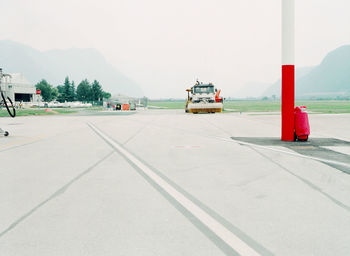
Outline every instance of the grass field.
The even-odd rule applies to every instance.
[[[281,103],[278,101],[250,101],[224,101],[224,108],[226,112],[230,111],[231,112],[276,112],[280,111],[281,107]],[[306,106],[309,112],[316,113],[350,113],[350,101],[297,101],[295,106]],[[169,109],[185,109],[185,101],[149,101],[149,107]]]
[[[243,101],[224,101],[224,112],[279,112],[281,107],[280,102],[278,101],[255,101],[249,100]],[[336,114],[343,113],[350,113],[350,101],[297,101],[295,105],[302,106],[307,106],[308,112],[311,113],[319,113],[323,114],[328,113],[332,113]],[[97,112],[103,109],[102,107],[97,107],[93,108],[81,109],[61,108],[51,109],[53,111],[45,112],[45,109],[16,109],[17,116],[47,115],[64,114],[68,114],[75,113],[83,111],[88,112]],[[149,108],[164,109],[185,109],[185,101],[149,101]],[[5,108],[1,108],[0,111],[0,117],[7,117],[9,116]]]
[[[16,116],[23,116],[42,115],[46,115],[65,114],[76,113],[77,111],[78,110],[70,109],[52,109],[52,111],[46,112],[45,113],[45,109],[16,109]],[[4,109],[4,108],[0,110],[0,117],[7,117],[9,116],[6,109]]]

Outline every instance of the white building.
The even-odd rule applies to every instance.
[[[9,96],[13,102],[33,102],[37,101],[36,89],[35,86],[30,83],[22,74],[18,73],[13,73],[15,74],[9,74],[12,76],[10,77],[7,76],[2,78],[1,85],[1,89],[5,94],[8,98]]]

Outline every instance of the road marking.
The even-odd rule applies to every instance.
[[[339,165],[347,167],[350,167],[350,164],[342,162],[330,160],[322,158],[307,156],[300,154],[292,152],[290,152],[275,148],[265,146],[253,144],[254,143],[245,142],[237,140],[230,138],[230,139],[219,137],[212,137],[223,141],[230,142],[235,142],[239,144],[250,146],[257,148],[260,148],[269,150],[281,153],[287,154],[298,157],[308,159],[314,160],[331,164]]]
[[[88,123],[91,128],[99,135],[105,140],[116,150],[130,161],[142,171],[146,175],[165,191],[187,210],[192,214],[227,244],[234,250],[241,255],[258,256],[260,254],[243,241],[224,226],[187,198],[166,181],[135,157],[121,146],[111,139],[101,131],[97,127],[90,123]]]
[[[302,155],[297,153],[291,152],[286,151],[275,148],[259,145],[254,144],[246,142],[235,140],[231,138],[223,137],[208,135],[200,134],[189,131],[188,130],[179,128],[171,127],[164,125],[151,125],[154,127],[161,128],[165,128],[178,131],[178,132],[181,131],[181,134],[186,133],[190,135],[211,139],[224,141],[232,143],[233,142],[238,144],[251,146],[256,148],[260,148],[285,154],[288,154],[293,156],[307,159],[312,160],[314,160],[326,163],[344,166],[349,168],[350,164],[342,162],[325,159],[316,157]],[[230,136],[231,136],[228,132],[214,125],[210,122],[208,123],[210,123],[215,127],[224,132]],[[336,138],[340,139],[342,138],[338,137]],[[345,140],[347,139],[342,139]]]
[[[173,146],[173,148],[177,148],[190,149],[195,149],[193,148],[197,149],[201,147],[197,145],[175,145],[177,146]]]
[[[251,149],[253,150],[276,165],[291,175],[295,177],[302,182],[308,186],[312,189],[320,193],[326,197],[334,203],[349,212],[350,212],[350,207],[342,202],[338,200],[329,194],[325,192],[319,187],[313,183],[306,179],[301,176],[298,175],[273,159],[274,158],[269,157],[263,153],[258,150],[254,148]]]
[[[0,151],[11,148],[15,146],[20,146],[35,142],[42,140],[42,139],[46,137],[43,136],[36,136],[38,137],[26,138],[18,140],[15,140],[11,142],[6,144],[0,145]]]
[[[268,150],[277,152],[291,155],[302,158],[314,160],[326,163],[344,166],[346,167],[350,167],[350,164],[342,162],[325,159],[316,157],[308,156],[307,156],[300,154],[279,149],[274,148],[255,144],[247,142],[245,142],[233,139],[230,133],[227,131],[216,125],[208,120],[207,121],[208,123],[215,127],[219,130],[229,135],[230,137],[231,138],[227,138],[216,136],[202,136],[209,138],[216,139],[228,142],[234,142],[243,145],[251,146],[252,147],[266,149]],[[294,146],[292,147],[296,147],[298,146]]]

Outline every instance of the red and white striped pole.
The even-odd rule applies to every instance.
[[[282,110],[281,108],[282,116],[282,132],[281,141],[294,141],[294,112],[295,90],[295,77],[294,54],[294,0],[282,0]]]

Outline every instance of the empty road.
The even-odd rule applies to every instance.
[[[35,117],[0,118],[0,127],[10,132],[10,137],[0,137],[0,255],[10,256],[85,255],[143,255],[189,255],[299,255],[350,255],[350,114],[326,115],[310,115],[311,137],[308,143],[280,143],[280,117],[277,113],[268,115],[231,113],[215,114],[187,114],[178,110],[141,110],[130,114],[103,112],[96,115],[59,115]]]

